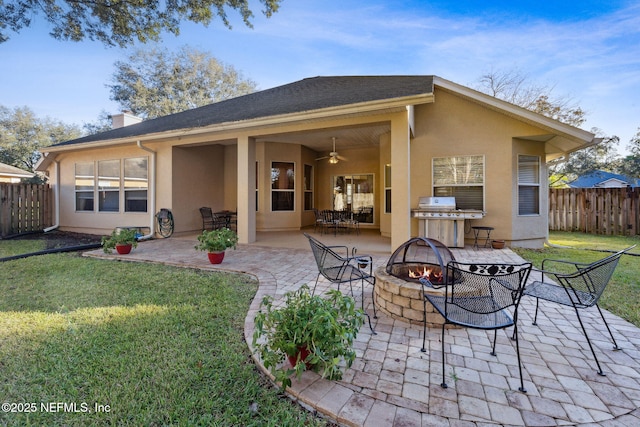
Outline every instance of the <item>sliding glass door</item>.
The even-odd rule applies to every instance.
[[[358,219],[362,223],[374,223],[374,174],[362,174],[358,175],[337,175],[332,178],[333,187],[333,210],[348,211],[354,213],[354,219]]]

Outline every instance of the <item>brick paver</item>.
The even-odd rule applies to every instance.
[[[374,322],[377,335],[372,335],[367,325],[363,326],[355,344],[358,357],[341,381],[329,381],[312,372],[306,372],[300,380],[295,379],[288,393],[303,405],[342,425],[351,426],[482,426],[489,424],[508,425],[583,425],[623,426],[640,425],[640,333],[640,329],[605,311],[621,350],[614,352],[606,336],[592,328],[597,311],[584,310],[583,319],[590,331],[606,377],[598,376],[572,309],[543,302],[537,326],[531,325],[533,302],[525,298],[521,305],[519,328],[526,394],[518,391],[519,382],[515,345],[509,338],[510,331],[498,334],[497,356],[490,356],[490,335],[483,331],[460,329],[448,330],[445,338],[447,389],[442,388],[440,328],[427,330],[427,351],[422,353],[422,326],[380,316]],[[280,299],[287,292],[316,281],[317,271],[310,249],[304,246],[280,247],[241,244],[236,251],[229,251],[222,265],[212,266],[202,253],[194,251],[195,237],[172,238],[141,242],[129,256],[117,256],[118,260],[161,263],[176,266],[239,272],[252,275],[259,281],[259,288],[245,320],[245,338],[250,347],[253,330],[253,319],[265,294]],[[458,261],[523,262],[512,250],[451,249]],[[390,253],[373,253],[375,266],[384,266]],[[371,288],[365,290],[365,307],[372,314]],[[100,250],[89,252],[88,256],[111,257]],[[326,290],[329,284],[321,279],[317,287],[321,291]],[[354,289],[357,299],[361,298],[359,287]],[[357,237],[350,237],[357,246]],[[358,254],[367,252],[359,247]],[[334,236],[319,236],[324,240]]]

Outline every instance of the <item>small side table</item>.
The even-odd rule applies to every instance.
[[[474,233],[474,240],[473,249],[479,249],[478,243],[478,239],[483,237],[479,233],[483,231],[486,233],[485,240],[483,247],[486,248],[490,245],[490,235],[494,228],[487,226],[473,226],[472,229]]]

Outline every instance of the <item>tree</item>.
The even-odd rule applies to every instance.
[[[135,51],[124,61],[115,62],[116,71],[113,76],[113,85],[107,85],[111,91],[111,99],[119,103],[122,109],[144,118],[153,118],[183,111],[252,92],[256,89],[256,83],[243,77],[241,73],[231,66],[222,63],[208,53],[185,46],[176,53],[171,53],[165,49],[153,48],[148,50],[140,49]]]
[[[0,105],[0,162],[26,170],[33,171],[37,162],[41,156],[39,149],[56,143],[78,138],[81,134],[80,129],[74,125],[69,125],[48,118],[40,119],[27,107],[17,107],[13,110]]]
[[[98,117],[96,121],[82,124],[82,127],[85,134],[90,135],[99,133],[110,130],[113,128],[111,116],[104,110],[102,110]]]
[[[629,150],[630,154],[626,156],[620,163],[619,172],[622,174],[632,177],[640,178],[640,126],[636,133],[632,138],[626,148]]]
[[[553,88],[548,86],[530,82],[529,77],[516,70],[504,71],[497,71],[493,70],[479,77],[479,84],[476,88],[480,91],[518,106],[573,126],[579,127],[585,120],[585,112],[567,96],[552,97]]]
[[[40,14],[53,26],[51,36],[60,40],[82,41],[86,38],[99,41],[107,45],[124,47],[132,44],[137,40],[143,43],[159,40],[161,32],[165,31],[178,35],[181,21],[186,20],[207,26],[215,16],[218,16],[226,27],[231,28],[227,15],[227,9],[233,9],[239,12],[245,24],[250,27],[253,14],[249,8],[248,0],[176,0],[172,1],[142,0],[99,1],[87,0],[2,0],[0,4],[0,43],[7,41],[8,37],[4,30],[18,32],[31,24],[33,18]],[[278,10],[281,0],[259,0],[265,6],[263,12],[268,18]]]

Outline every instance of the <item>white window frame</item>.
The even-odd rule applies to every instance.
[[[74,206],[76,212],[95,212],[96,206],[95,200],[96,200],[95,188],[96,182],[96,171],[95,162],[76,162],[74,165]],[[92,209],[78,209],[78,194],[81,193],[91,194],[91,201]],[[87,175],[78,175],[78,165],[91,166],[92,173],[91,176]],[[89,187],[89,185],[86,186],[78,185],[78,179],[85,179],[91,181],[90,190],[88,188],[78,189],[78,187]]]
[[[391,204],[392,192],[391,169],[391,164],[385,164],[384,169],[384,213],[388,214],[392,214],[392,208]]]
[[[148,213],[148,183],[149,161],[148,155],[137,157],[126,158],[122,160],[122,176],[121,185],[123,189],[124,199],[123,204],[125,213]],[[138,177],[127,177],[127,161],[138,161],[143,159],[146,161],[146,171],[144,178]],[[129,198],[129,193],[137,192],[141,194],[144,190],[145,196],[144,198],[146,207],[144,210],[129,210],[128,204]],[[135,187],[128,187],[127,185],[128,181],[140,183]]]
[[[455,196],[456,188],[463,188],[480,187],[481,191],[481,206],[477,206],[470,202],[465,202],[461,197],[456,197],[457,208],[462,209],[472,209],[485,210],[486,200],[486,159],[484,155],[458,155],[450,156],[436,157],[432,158],[432,196]],[[480,174],[475,174],[465,177],[464,172],[470,173],[473,172],[473,168],[466,171],[453,164],[466,159],[470,159],[477,158],[482,169]],[[439,162],[448,159],[457,159],[451,160],[446,164],[440,165]],[[451,188],[451,190],[442,192],[437,190]],[[442,171],[437,169],[442,167]]]
[[[540,199],[541,187],[541,160],[540,156],[535,155],[519,154],[517,158],[517,174],[518,216],[539,216],[541,203]],[[537,189],[537,199],[535,202],[535,206],[530,206],[530,212],[524,212],[523,214],[521,203],[523,199],[521,192],[522,189]],[[536,169],[534,173],[530,174],[532,179],[528,179],[521,171],[521,169],[525,164],[533,162],[535,158],[535,165]],[[529,158],[529,162],[524,161],[525,158]]]
[[[138,156],[134,157],[117,159],[105,159],[88,162],[76,162],[74,166],[74,206],[76,212],[122,213],[135,214],[135,213],[144,214],[148,213],[148,199],[149,195],[148,188],[149,182],[148,178],[149,168],[149,161],[148,156]],[[147,174],[146,179],[140,179],[141,186],[133,188],[129,188],[124,184],[128,177],[125,177],[125,162],[128,160],[142,159],[146,159],[147,167]],[[101,162],[117,162],[119,173],[117,187],[103,186],[100,181],[100,166]],[[138,210],[131,211],[127,210],[126,203],[127,199],[126,194],[129,191],[146,191],[147,208],[144,211]],[[105,210],[100,208],[100,193],[103,192],[118,193],[118,210]],[[93,209],[78,210],[78,193],[88,193],[91,192],[93,199]],[[93,170],[93,176],[90,177],[78,175],[77,170],[78,165],[88,165],[90,164]],[[92,189],[78,189],[78,181],[79,177],[92,180]],[[107,179],[102,181],[106,184]],[[110,180],[115,182],[115,179]]]
[[[271,212],[276,213],[288,213],[296,211],[296,202],[295,198],[296,184],[296,163],[292,161],[279,161],[271,160],[271,166],[270,171],[271,185],[270,198]],[[279,164],[277,163],[290,164],[293,166],[293,188],[281,189],[273,189],[273,176],[274,164]],[[292,201],[292,209],[282,209],[274,210],[273,201],[273,196],[275,192],[282,193],[291,193]]]
[[[304,187],[303,204],[303,211],[312,211],[315,205],[314,202],[314,177],[315,169],[313,165],[309,164],[303,164],[303,183]],[[311,205],[307,210],[306,202],[307,198],[310,194]],[[310,169],[310,175],[311,176],[307,177],[306,172],[307,167],[311,168]],[[307,181],[309,185],[309,188],[307,188]]]

